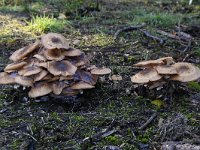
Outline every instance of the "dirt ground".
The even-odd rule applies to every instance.
[[[112,74],[100,78],[95,89],[90,90],[86,90],[74,100],[70,99],[66,100],[53,100],[52,98],[44,97],[33,99],[28,98],[26,89],[20,88],[16,89],[11,85],[6,85],[0,86],[0,149],[5,150],[16,150],[21,149],[36,150],[99,150],[103,149],[110,150],[116,150],[120,149],[125,150],[151,150],[149,149],[159,150],[163,142],[171,141],[187,143],[196,145],[200,145],[200,99],[192,96],[200,92],[200,80],[188,83],[175,83],[177,88],[173,88],[173,94],[171,98],[169,94],[170,87],[165,87],[161,90],[148,90],[143,87],[135,88],[135,84],[131,83],[130,77],[139,70],[132,65],[142,60],[155,59],[166,56],[171,56],[177,61],[184,61],[193,63],[200,68],[200,2],[196,1],[190,6],[187,1],[179,0],[171,1],[143,0],[100,0],[99,10],[95,8],[95,3],[85,5],[76,9],[71,9],[65,10],[60,3],[53,4],[44,0],[39,9],[26,11],[16,8],[0,7],[0,70],[2,71],[5,66],[9,61],[9,56],[16,50],[40,38],[42,34],[54,31],[50,29],[45,30],[43,33],[30,31],[25,28],[27,24],[34,16],[43,14],[44,12],[58,20],[62,13],[66,16],[63,19],[71,22],[67,25],[65,24],[63,29],[58,31],[75,44],[74,46],[84,51],[91,59],[91,63],[100,66],[105,66],[111,68]],[[114,36],[118,30],[127,27],[140,25],[145,24],[143,28],[120,33],[117,37]],[[185,37],[176,39],[160,33],[159,31],[163,31],[175,35],[183,31],[184,35],[190,36],[189,40]],[[124,80],[118,81],[113,81],[110,79],[111,75],[121,75]],[[147,32],[154,37],[146,35],[142,31]],[[150,118],[151,122],[144,126]],[[86,6],[89,6],[96,9],[90,9]]]

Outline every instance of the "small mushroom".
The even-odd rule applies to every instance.
[[[92,85],[95,85],[96,83],[96,79],[94,78],[94,74],[93,76],[90,72],[87,72],[83,70],[80,70],[76,71],[76,72],[73,76],[75,81],[83,81]]]
[[[63,89],[61,94],[63,94],[65,96],[74,96],[78,94],[80,92],[78,90],[70,89],[72,88],[68,87]]]
[[[156,81],[162,78],[163,77],[159,75],[157,71],[153,68],[145,68],[145,69],[141,71],[135,75],[131,77],[131,81],[134,83],[147,83],[152,81]]]
[[[158,60],[159,60],[163,61],[165,65],[170,65],[175,63],[174,59],[171,57],[165,57],[157,59]]]
[[[15,76],[13,76],[5,72],[1,72],[0,75],[0,84],[11,84],[16,83],[15,80]]]
[[[15,77],[15,82],[23,86],[25,86],[29,87],[33,85],[33,79],[29,77],[20,76],[16,76],[18,77]]]
[[[53,93],[56,95],[60,95],[61,94],[63,89],[68,86],[70,85],[68,85],[64,82],[60,81],[57,81],[53,83],[52,84]]]
[[[48,73],[46,70],[42,70],[42,71],[35,75],[34,78],[34,82],[42,80]]]
[[[48,50],[44,50],[43,52],[45,57],[49,60],[54,60],[59,61],[64,59],[65,55],[63,54],[61,49],[50,49]]]
[[[71,63],[77,67],[79,67],[89,64],[89,60],[83,52],[80,56],[76,56],[70,59],[69,57],[69,59]]]
[[[41,42],[43,46],[47,49],[68,49],[69,47],[69,43],[64,36],[61,35],[56,33],[49,33],[45,35],[41,38]]]
[[[64,55],[69,57],[80,56],[84,53],[78,49],[73,48],[69,48],[69,49],[63,52]]]
[[[16,71],[16,70],[21,68],[27,64],[26,62],[14,62],[14,63],[7,65],[4,69],[5,72],[12,72]]]
[[[21,60],[37,49],[40,45],[40,41],[37,40],[36,42],[20,49],[16,51],[11,55],[9,59],[15,62]]]
[[[169,75],[171,75],[178,74],[178,73],[175,67],[174,67],[170,65],[163,65],[159,66],[156,66],[155,69],[157,70],[158,74]]]
[[[46,82],[41,82],[34,84],[34,85],[31,89],[28,94],[30,96],[28,97],[34,98],[46,95],[52,92],[52,89],[50,84]]]
[[[75,83],[71,85],[71,89],[79,90],[80,89],[89,89],[94,88],[94,86],[85,82],[81,81],[76,83]]]
[[[97,75],[101,75],[110,74],[111,72],[112,71],[108,68],[95,68],[91,70],[91,74]]]
[[[178,74],[172,77],[171,80],[175,80],[183,82],[187,82],[196,80],[200,78],[200,69],[192,64],[190,63],[183,62],[179,62],[174,64],[171,66],[175,67],[178,73]]]
[[[32,57],[34,57],[41,61],[46,61],[47,59],[41,54],[36,54]]]
[[[75,74],[75,73],[77,69],[77,67],[76,67],[69,62],[70,61],[65,60],[63,61],[52,61],[48,62],[48,68],[47,68],[50,73],[56,76],[62,75],[63,76],[67,76]]]
[[[161,60],[150,60],[146,61],[143,61],[133,65],[136,67],[150,67],[159,65],[163,65],[165,63]]]
[[[18,71],[19,75],[25,76],[29,76],[37,74],[42,71],[42,69],[36,66],[29,66],[31,67],[26,67],[21,70]]]

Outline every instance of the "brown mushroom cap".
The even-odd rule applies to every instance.
[[[33,79],[29,77],[18,76],[16,77],[15,78],[15,82],[21,85],[30,87],[31,86],[33,85]]]
[[[61,49],[50,49],[48,50],[44,50],[43,52],[45,57],[49,60],[54,60],[59,61],[64,59],[65,55],[63,54]]]
[[[26,67],[19,71],[18,70],[19,75],[25,76],[29,76],[37,74],[42,71],[42,69],[36,66],[29,66],[31,67]]]
[[[35,66],[46,68],[48,68],[48,63],[46,62],[37,62],[39,63],[35,63]]]
[[[0,75],[0,84],[11,84],[16,83],[15,80],[15,76],[13,76],[5,72],[1,72]]]
[[[64,82],[60,81],[57,81],[53,83],[52,84],[53,93],[56,95],[57,95],[61,94],[63,89],[68,86],[68,84]]]
[[[94,76],[95,75],[93,75],[89,72],[83,70],[80,70],[76,71],[76,72],[73,76],[74,80],[77,81],[83,81],[92,85],[95,85],[96,84],[96,80]]]
[[[163,77],[159,75],[157,71],[153,68],[147,68],[141,71],[135,75],[131,77],[131,81],[134,83],[147,83],[151,81],[156,81],[162,78]]]
[[[69,58],[69,61],[74,65],[77,67],[79,67],[83,66],[87,64],[89,64],[89,60],[85,54],[83,52],[80,56],[76,56],[72,58]]]
[[[12,72],[16,70],[21,68],[27,64],[26,62],[14,62],[14,63],[7,65],[4,69],[5,72],[9,72],[12,71]]]
[[[74,96],[78,94],[80,92],[77,90],[71,89],[70,87],[66,87],[68,88],[64,88],[62,91],[62,94],[66,96]]]
[[[41,61],[46,61],[47,59],[41,54],[36,54],[32,57],[34,57]]]
[[[171,57],[165,57],[157,59],[163,61],[165,65],[170,65],[175,63],[174,59]]]
[[[133,65],[136,67],[150,67],[158,65],[163,65],[164,64],[163,60],[150,60],[146,61],[143,61]]]
[[[11,55],[9,59],[15,62],[16,61],[18,61],[24,58],[31,53],[37,49],[40,45],[40,41],[37,40],[36,42],[20,49],[16,51]]]
[[[175,67],[174,67],[170,65],[162,65],[160,66],[156,66],[155,69],[157,70],[158,74],[169,75],[178,74],[178,73]]]
[[[110,74],[111,73],[111,69],[107,68],[95,68],[91,70],[91,74],[97,75],[101,75]]]
[[[28,94],[30,96],[28,97],[34,98],[46,95],[52,92],[52,89],[50,84],[46,82],[40,82],[35,84],[34,83],[34,87],[32,87]]]
[[[56,76],[62,75],[63,76],[67,76],[75,74],[75,73],[77,69],[77,67],[76,67],[69,62],[70,61],[64,60],[66,61],[52,61],[48,62],[48,68],[47,68],[50,73]]]
[[[83,89],[90,89],[96,87],[92,85],[82,81],[75,83],[71,85],[71,89],[76,89],[74,90]]]
[[[178,73],[178,74],[172,77],[171,80],[175,80],[183,82],[187,82],[196,80],[200,78],[200,69],[192,64],[191,63],[181,62],[177,62],[179,63],[175,63],[174,65],[171,65],[176,68]]]
[[[66,56],[72,57],[76,56],[80,56],[84,53],[78,49],[72,48],[72,47],[62,53]]]
[[[35,75],[34,78],[34,82],[42,80],[48,73],[46,70],[42,70],[42,71]]]
[[[69,47],[69,43],[64,36],[61,35],[56,33],[49,33],[45,35],[41,38],[42,45],[47,49],[68,49]]]

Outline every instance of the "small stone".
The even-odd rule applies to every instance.
[[[121,81],[122,80],[122,76],[118,75],[112,75],[111,78],[113,81]]]
[[[73,45],[79,45],[81,41],[77,39],[73,41]]]

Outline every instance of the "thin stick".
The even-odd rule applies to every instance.
[[[157,113],[154,113],[141,127],[138,128],[141,130],[142,130],[146,128],[157,116]]]
[[[124,28],[117,30],[117,31],[114,35],[114,40],[116,40],[121,32],[126,32],[130,31],[137,30],[144,27],[146,25],[144,22],[143,24],[135,26],[124,27]]]

